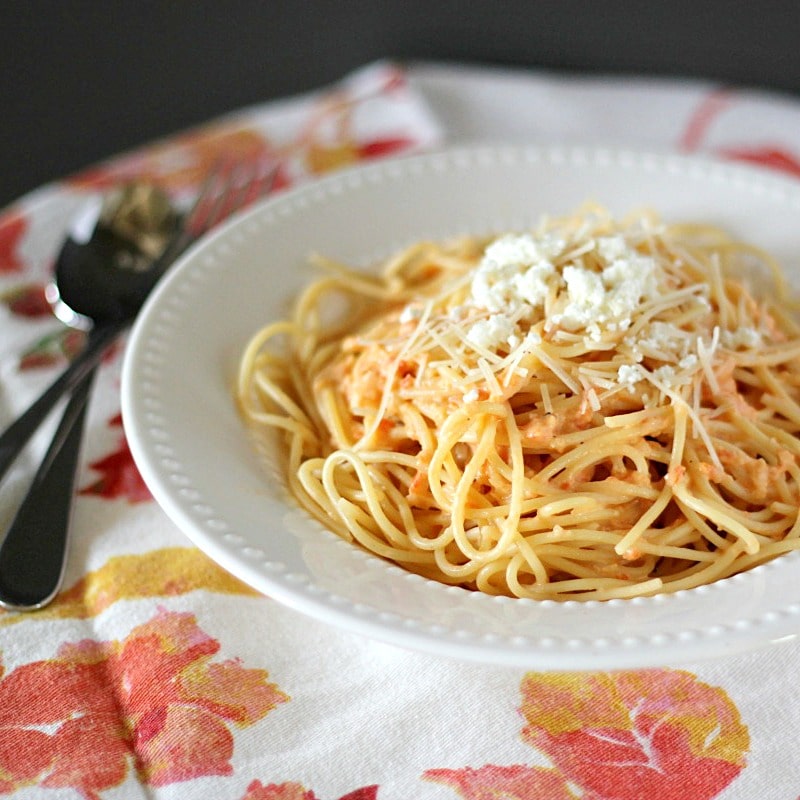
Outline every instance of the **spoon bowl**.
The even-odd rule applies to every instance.
[[[160,275],[155,267],[178,232],[181,218],[168,197],[159,187],[148,183],[130,182],[104,196],[89,201],[81,214],[75,219],[56,259],[53,280],[46,289],[46,296],[58,318],[70,326],[89,329],[95,325],[129,320],[134,317]]]

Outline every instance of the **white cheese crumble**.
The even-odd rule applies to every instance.
[[[634,249],[627,246],[622,237],[610,237],[598,240],[597,252],[602,258],[611,257],[600,273],[579,266],[571,265],[565,266],[562,273],[567,287],[566,302],[561,310],[551,315],[549,323],[573,332],[585,330],[593,341],[600,341],[604,330],[619,331],[630,327],[632,314],[643,301],[655,298],[657,291],[655,259],[641,255]]]
[[[632,314],[640,303],[657,295],[655,259],[640,254],[621,236],[599,237],[581,252],[594,251],[602,266],[599,271],[585,267],[580,263],[567,263],[559,271],[552,261],[563,255],[568,243],[558,235],[546,234],[536,238],[529,234],[502,236],[487,247],[472,279],[469,303],[490,313],[488,319],[477,321],[468,332],[467,339],[477,345],[492,349],[509,342],[520,341],[517,321],[534,322],[549,298],[555,298],[554,310],[547,321],[547,329],[557,326],[570,332],[585,332],[593,341],[599,341],[604,331],[624,331],[630,326]]]
[[[644,369],[638,365],[634,364],[633,365],[623,364],[618,368],[617,377],[617,382],[622,386],[632,391],[636,384],[644,378]]]
[[[499,345],[508,343],[510,338],[515,335],[517,325],[511,317],[501,314],[493,314],[486,319],[478,321],[471,326],[467,334],[467,340],[475,346],[495,351]]]
[[[648,326],[646,334],[628,343],[638,351],[645,351],[648,355],[652,355],[666,359],[683,358],[695,345],[695,335],[681,329],[673,324],[657,320],[653,320]]]
[[[546,236],[535,238],[531,234],[503,236],[488,246],[481,261],[474,274],[471,286],[471,300],[473,304],[494,313],[502,313],[509,316],[529,317],[534,310],[542,306],[549,293],[551,281],[558,276],[551,260],[560,254],[566,245],[560,237]]]

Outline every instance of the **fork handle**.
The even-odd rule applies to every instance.
[[[69,399],[50,445],[19,508],[0,546],[0,606],[15,610],[34,610],[48,604],[60,587],[64,570],[82,438],[90,392],[96,370],[90,368],[78,383]]]
[[[97,364],[110,345],[127,326],[126,322],[100,325],[94,328],[89,332],[85,346],[70,364],[39,398],[0,435],[0,481],[12,465],[34,433],[45,420],[61,397],[66,393],[72,391]]]

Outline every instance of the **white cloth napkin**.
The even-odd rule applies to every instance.
[[[800,644],[786,643],[734,658],[641,671],[550,674],[466,664],[371,641],[301,616],[235,581],[194,548],[149,497],[131,461],[118,419],[120,349],[105,363],[92,403],[65,590],[51,607],[35,615],[0,614],[0,796],[37,800],[158,798],[241,800],[483,800],[795,798],[800,794],[800,764],[791,754],[800,718],[794,675],[800,663]],[[203,170],[221,150],[281,154],[281,183],[294,184],[339,166],[457,141],[597,142],[713,154],[757,163],[800,176],[800,103],[787,96],[696,82],[575,76],[424,64],[404,67],[379,62],[318,93],[250,108],[197,130],[154,144],[26,196],[0,217],[0,424],[10,421],[56,374],[73,342],[42,307],[41,289],[67,222],[88,190],[134,175],[156,176],[175,194],[190,194]],[[0,522],[6,525],[44,441],[40,439],[4,483],[0,497]]]

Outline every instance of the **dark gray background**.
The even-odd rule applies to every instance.
[[[0,205],[45,182],[120,151],[235,108],[327,84],[356,67],[376,59],[437,60],[598,72],[696,77],[800,94],[800,0],[726,1],[581,0],[469,2],[465,0],[264,0],[162,0],[94,0],[90,2],[0,0]]]

